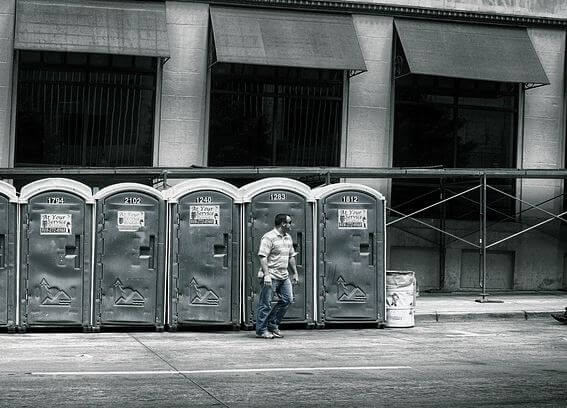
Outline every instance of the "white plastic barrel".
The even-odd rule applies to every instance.
[[[413,327],[415,323],[416,283],[415,275],[413,271],[386,271],[386,327],[401,328]]]

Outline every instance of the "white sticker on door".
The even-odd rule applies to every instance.
[[[209,226],[216,227],[220,226],[220,205],[190,205],[190,213],[189,226]]]
[[[138,231],[142,230],[145,226],[145,213],[142,211],[118,211],[117,223],[117,227],[119,231]]]
[[[367,229],[367,209],[338,209],[338,229]]]
[[[40,235],[72,235],[72,214],[41,214],[40,221]]]

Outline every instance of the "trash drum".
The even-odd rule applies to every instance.
[[[416,285],[415,273],[412,271],[387,271],[386,276],[386,327],[403,328],[414,327],[415,323]]]

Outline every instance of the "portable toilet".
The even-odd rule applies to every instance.
[[[314,325],[313,235],[313,209],[314,201],[310,187],[296,180],[285,178],[267,178],[250,183],[240,188],[244,207],[244,250],[245,258],[244,287],[244,325],[248,328],[252,328],[255,322],[256,306],[260,289],[260,283],[257,276],[260,266],[258,251],[261,239],[264,234],[274,228],[274,219],[277,214],[290,214],[293,224],[290,233],[297,253],[296,261],[299,277],[299,284],[293,287],[294,297],[294,302],[289,308],[284,319],[284,323],[304,323],[309,327]]]
[[[182,182],[163,192],[169,204],[169,251],[168,300],[169,304],[168,325],[171,330],[175,330],[178,325],[231,325],[238,328],[240,321],[240,207],[241,201],[239,189],[228,183],[215,179],[201,178]]]
[[[385,199],[378,191],[364,185],[347,183],[337,183],[313,189],[313,194],[317,202],[317,303],[317,325],[323,325],[327,323],[355,323],[359,322],[376,323],[381,327],[385,320],[385,276],[386,272],[385,251],[386,242],[385,235]]]
[[[81,326],[86,330],[91,325],[92,237],[94,201],[89,187],[79,182],[63,178],[47,178],[30,183],[22,188],[19,199],[20,207],[20,314],[19,324],[20,330],[25,331],[28,327]]]
[[[152,326],[159,331],[163,330],[165,319],[164,297],[165,271],[166,207],[161,191],[151,187],[136,183],[119,183],[103,188],[94,195],[96,202],[96,229],[95,252],[96,256],[94,286],[95,290],[94,317],[94,329],[98,330],[105,326]]]
[[[17,315],[16,311],[17,307],[16,252],[17,218],[17,206],[18,200],[15,188],[10,184],[0,181],[0,327],[4,327],[11,332],[15,330],[17,322]]]

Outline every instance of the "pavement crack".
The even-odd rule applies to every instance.
[[[202,386],[187,375],[181,372],[174,366],[168,361],[152,349],[145,344],[139,339],[135,336],[130,333],[127,334],[147,350],[167,365],[173,370],[200,389],[216,401],[221,405],[225,407],[230,408],[230,407]]]

